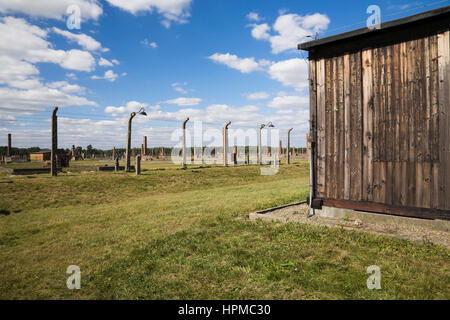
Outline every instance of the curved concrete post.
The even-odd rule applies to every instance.
[[[290,164],[290,134],[293,129],[294,128],[290,128],[288,131],[287,142],[287,151],[286,149],[287,155],[287,163]]]
[[[130,157],[131,139],[131,134],[132,120],[136,115],[135,111],[134,113],[133,111],[130,115],[128,122],[127,142],[126,153],[126,166],[125,168],[126,172],[130,171]]]
[[[259,127],[258,144],[258,164],[262,165],[262,148],[261,143],[262,145],[261,139],[262,141],[261,135],[262,129],[266,126],[263,124]]]
[[[228,152],[228,128],[231,123],[232,122],[228,121],[223,128],[223,162],[224,166],[228,166],[228,156],[227,158]]]
[[[51,143],[51,175],[53,176],[57,176],[57,163],[56,159],[57,153],[57,116],[56,114],[58,110],[58,106],[53,109],[51,123],[52,138]]]
[[[185,119],[182,125],[183,133],[182,150],[183,165],[183,169],[186,169],[186,124],[189,120],[189,117]]]

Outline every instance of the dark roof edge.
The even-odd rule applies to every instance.
[[[366,27],[351,31],[312,41],[302,43],[298,45],[298,50],[304,50],[308,51],[316,47],[335,42],[343,40],[349,39],[367,34],[371,34],[386,30],[392,28],[408,24],[413,23],[426,19],[432,18],[443,14],[450,13],[450,4],[449,6],[443,7],[396,20],[386,22],[381,24],[381,29],[372,30]]]

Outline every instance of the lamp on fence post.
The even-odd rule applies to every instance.
[[[183,169],[186,169],[186,124],[189,120],[189,117],[185,119],[182,125],[183,133],[182,150],[183,165]]]
[[[262,129],[266,127],[272,128],[276,127],[272,124],[271,120],[269,123],[265,124],[261,124],[259,128],[258,145],[258,162],[261,166],[262,162],[262,158],[261,141],[261,135]]]
[[[223,161],[224,166],[228,166],[228,157],[227,159],[228,151],[228,127],[231,123],[229,120],[225,125],[223,129],[223,155],[224,163]]]
[[[132,112],[130,115],[128,122],[127,142],[126,153],[126,166],[125,168],[126,172],[130,171],[130,158],[131,138],[131,132],[132,120],[135,116],[139,114],[140,115],[147,116],[147,115],[144,108],[140,107],[142,108],[137,112]]]
[[[290,128],[288,131],[287,142],[287,151],[286,149],[287,155],[287,164],[290,164],[290,134],[293,129],[294,128]]]

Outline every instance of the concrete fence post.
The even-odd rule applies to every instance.
[[[8,157],[11,157],[12,153],[12,148],[11,137],[11,133],[8,133],[8,139],[7,154]]]
[[[115,172],[118,172],[119,170],[119,156],[115,157]]]
[[[183,166],[182,164],[183,169],[186,169],[187,165],[186,164],[186,124],[189,120],[189,118],[186,118],[183,123],[182,125],[183,133],[182,150]]]
[[[51,137],[51,175],[55,177],[57,176],[57,159],[56,161],[57,153],[57,116],[56,114],[58,110],[58,106],[53,109],[51,123],[51,132],[52,130]]]
[[[132,120],[136,115],[135,111],[134,113],[133,111],[130,115],[128,122],[127,140],[126,155],[126,166],[125,168],[126,172],[130,171],[130,157],[131,139]]]
[[[290,136],[291,132],[293,129],[294,128],[290,128],[288,131],[287,144],[287,150],[286,148],[287,156],[287,163],[290,164],[291,157],[290,154]]]
[[[259,127],[258,144],[258,157],[257,161],[259,165],[262,165],[262,145],[261,147],[262,141],[262,129],[266,126],[263,124]]]
[[[223,129],[223,157],[224,163],[223,161],[224,166],[228,166],[228,127],[231,123],[229,120],[225,125]]]
[[[142,150],[143,148],[142,153],[143,153],[142,156],[146,156],[147,154],[147,136],[144,136],[143,139],[143,146]]]
[[[141,173],[141,157],[142,156],[138,155],[136,157],[136,175],[140,175]]]

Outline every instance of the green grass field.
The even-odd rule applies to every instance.
[[[72,167],[55,179],[48,175],[10,176],[0,170],[0,299],[283,299],[450,299],[450,251],[434,245],[416,243],[359,232],[300,224],[285,224],[249,221],[248,214],[253,211],[302,200],[308,195],[308,163],[299,161],[289,166],[283,165],[276,176],[260,176],[258,166],[231,167],[191,166],[185,171],[167,162],[143,163],[143,175],[97,172],[95,167],[104,162],[72,162]],[[371,265],[381,266],[382,290],[368,290],[366,286],[366,268]],[[70,264],[81,267],[81,290],[69,290],[66,286],[66,269]]]

